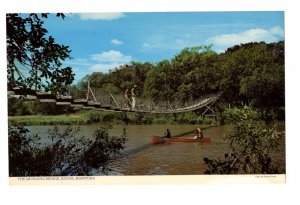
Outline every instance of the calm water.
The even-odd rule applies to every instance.
[[[192,125],[132,125],[128,126],[120,125],[116,125],[108,132],[113,136],[119,136],[123,133],[123,129],[126,129],[128,140],[125,145],[125,150],[126,155],[111,162],[109,166],[112,170],[108,175],[196,175],[203,174],[206,168],[203,158],[207,157],[211,159],[223,158],[224,154],[229,151],[229,146],[227,142],[223,140],[224,134],[229,133],[233,127],[228,125],[208,128],[203,130],[204,136],[211,136],[212,144],[190,143],[179,143],[152,145],[149,138],[153,135],[161,135],[168,127],[171,131],[172,135],[181,135],[193,137],[196,126]],[[274,153],[274,162],[279,164],[284,173],[285,167],[285,148],[284,139],[282,139],[280,143],[280,150]],[[90,136],[97,129],[99,129],[99,126],[92,125],[90,126],[81,126],[79,135]],[[42,136],[47,136],[47,131],[54,127],[48,126],[34,126],[29,129],[34,133],[38,133]]]

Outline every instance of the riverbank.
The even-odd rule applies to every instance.
[[[12,116],[8,116],[8,120],[9,124],[14,126],[17,125],[29,126],[36,125],[84,125],[104,123],[119,124],[192,124],[215,125],[219,123],[213,118],[204,118],[196,113],[188,113],[170,114],[172,115],[164,114],[150,114],[128,113],[101,112],[86,111],[84,112],[73,113],[68,115],[34,115]]]
[[[52,116],[36,115],[15,116],[8,116],[8,121],[10,125],[22,125],[26,126],[39,125],[76,125],[87,124],[85,118],[81,115],[75,114],[71,114],[67,116],[65,115],[56,115]]]

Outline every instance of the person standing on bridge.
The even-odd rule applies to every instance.
[[[136,102],[136,97],[135,90],[137,86],[138,85],[134,85],[134,86],[131,90],[132,104],[131,103],[132,107],[132,110],[135,110]]]
[[[127,88],[124,95],[125,95],[125,101],[126,107],[130,108],[131,104],[129,97],[130,93],[129,92],[129,88]]]

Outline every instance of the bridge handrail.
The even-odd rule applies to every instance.
[[[124,112],[128,111],[125,107],[121,106],[113,95],[109,92],[109,97],[110,101],[108,105],[104,105],[101,100],[97,101],[95,95],[92,96],[96,101],[91,101],[88,99],[74,99],[69,95],[61,95],[58,93],[54,94],[49,91],[35,91],[31,89],[16,88],[11,91],[8,91],[8,97],[18,97],[23,96],[23,98],[30,100],[37,99],[41,102],[53,102],[60,105],[69,105],[75,107],[84,107],[92,109],[97,108],[101,110],[106,110],[119,111],[121,108]],[[136,112],[161,113],[173,113],[186,112],[196,110],[206,106],[206,105],[211,103],[215,101],[222,96],[222,91],[216,94],[212,94],[201,96],[202,97],[188,106],[187,102],[185,106],[177,107],[176,105],[172,106],[169,101],[162,106],[155,105],[153,101],[149,100],[149,104],[145,106],[148,109],[144,109],[144,106],[140,107],[136,110],[133,111]],[[35,97],[29,97],[33,95]],[[128,109],[132,112],[133,110]],[[91,94],[93,92],[90,90]],[[112,104],[114,102],[115,106]]]

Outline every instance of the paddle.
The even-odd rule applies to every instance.
[[[195,131],[196,130],[191,130],[193,131],[190,131],[183,133],[171,136],[173,137],[171,138],[177,137],[181,137],[185,135],[194,133]],[[207,126],[209,127],[202,128],[202,130],[209,129],[209,128],[219,126],[217,125],[213,125],[211,126]]]

